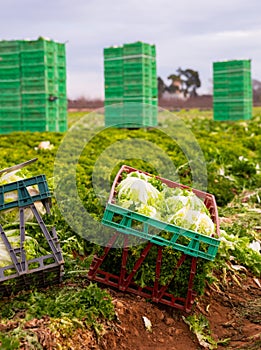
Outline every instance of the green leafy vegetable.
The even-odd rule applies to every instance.
[[[149,177],[147,175],[137,172],[133,172],[125,178],[119,185],[117,188],[118,195],[118,199],[122,202],[126,201],[126,200],[135,205],[138,206],[142,203],[147,204],[153,203],[154,199],[158,198],[159,192],[148,180]]]
[[[160,180],[156,179],[157,180],[149,181],[152,177],[138,171],[134,171],[127,175],[119,184],[116,189],[117,196],[117,203],[124,208],[135,211],[141,214],[191,230],[210,236],[215,234],[215,226],[210,216],[209,212],[204,203],[193,191],[180,188],[171,188],[164,184],[159,185]],[[158,190],[159,187],[161,191]]]

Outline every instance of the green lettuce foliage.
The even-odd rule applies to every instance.
[[[3,228],[9,242],[13,248],[20,248],[21,244],[21,240],[19,226],[20,217],[18,208],[12,208],[4,211],[0,211],[0,222]],[[23,245],[26,255],[26,259],[29,260],[49,253],[41,246],[41,240],[36,239],[31,233],[38,230],[36,225],[26,230],[25,239]],[[32,176],[27,170],[22,169],[17,171],[3,173],[0,177],[0,186],[22,180]],[[2,239],[0,239],[0,267],[8,266],[13,264],[11,257],[7,248]],[[4,194],[5,203],[16,201],[18,199],[18,195],[17,191],[11,191]],[[29,223],[35,219],[32,211],[30,208],[24,208],[24,219],[25,223]],[[45,214],[45,210],[43,204],[40,202],[36,202],[35,205],[40,214]],[[27,188],[30,195],[34,195],[40,192],[36,186],[31,186]]]
[[[179,188],[171,188],[154,177],[152,177],[138,171],[134,171],[126,175],[122,181],[118,185],[116,189],[116,194],[117,204],[123,207],[137,212],[141,214],[197,232],[207,235],[215,235],[215,226],[203,201],[190,190]]]

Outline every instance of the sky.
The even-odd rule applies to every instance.
[[[178,68],[186,69],[190,68],[199,72],[201,83],[200,94],[211,93],[212,89],[212,68],[213,62],[218,61],[240,59],[251,59],[251,70],[253,79],[261,80],[261,0],[255,0],[122,0],[1,0],[0,9],[0,40],[28,39],[35,40],[40,36],[48,38],[66,44],[67,92],[68,99],[76,99],[80,97],[93,98],[104,98],[103,49],[107,47],[140,41],[156,44],[157,74],[169,85],[168,75],[175,74]]]

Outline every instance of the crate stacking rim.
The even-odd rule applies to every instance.
[[[48,215],[50,213],[51,195],[49,191],[47,181],[45,175],[40,175],[29,178],[10,183],[0,186],[0,212],[14,208],[18,208],[19,212],[20,247],[13,247],[8,238],[2,225],[0,223],[0,232],[1,238],[9,254],[12,261],[11,265],[5,266],[0,268],[0,296],[7,296],[22,290],[26,290],[30,289],[34,286],[43,287],[53,284],[60,283],[63,275],[63,268],[64,262],[56,231],[54,227],[49,232],[41,216],[36,207],[35,202],[42,202]],[[24,211],[28,208],[31,210],[49,246],[51,253],[34,259],[27,259],[24,247],[25,237],[25,231],[26,225]],[[17,192],[17,199],[12,201],[6,199],[6,194]],[[38,189],[35,194],[30,194],[27,189],[32,186]]]
[[[148,217],[126,209],[115,204],[115,190],[122,178],[122,174],[137,171],[149,175],[150,174],[125,165],[123,165],[114,179],[109,198],[102,221],[103,225],[113,228],[115,233],[110,237],[102,255],[100,257],[96,255],[92,261],[88,275],[88,278],[108,285],[152,300],[153,302],[160,303],[182,310],[186,312],[190,312],[197,294],[193,289],[194,279],[196,272],[198,258],[202,258],[206,260],[213,260],[217,252],[219,243],[219,239],[207,236],[173,225],[157,220]],[[155,280],[153,286],[140,286],[134,281],[134,277],[141,267],[153,246],[157,248],[157,256],[155,264]],[[173,278],[164,285],[160,285],[160,277],[163,263],[162,256],[164,247],[170,247],[181,252],[181,256],[173,268]],[[122,235],[124,242],[122,252],[122,261],[119,276],[102,269],[102,263],[103,265],[118,238],[122,239]],[[178,269],[182,269],[187,260],[190,264],[190,270],[187,282],[187,291],[185,297],[174,296],[169,289]],[[140,256],[136,261],[131,272],[127,273],[127,267],[129,255],[128,241],[131,236],[135,236],[142,239],[146,244]],[[210,212],[211,217],[216,226],[216,234],[219,238],[219,225],[217,208],[214,196],[202,191],[192,189],[195,194],[203,200]],[[159,179],[170,187],[178,187],[184,189],[189,189],[189,187],[163,178],[157,177]],[[171,237],[169,240],[158,235],[150,234],[150,228],[169,232]],[[139,226],[138,230],[135,226]]]

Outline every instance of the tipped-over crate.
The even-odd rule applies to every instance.
[[[3,223],[0,222],[0,231],[1,239],[13,263],[0,267],[0,296],[7,296],[22,290],[27,290],[36,287],[44,287],[53,284],[60,283],[63,275],[63,268],[64,262],[57,235],[54,227],[49,231],[43,220],[41,215],[36,206],[36,202],[42,202],[47,214],[50,214],[51,196],[45,175],[39,175],[37,176],[13,182],[0,186],[0,212],[4,212],[12,209],[17,208],[19,213],[19,243],[14,245],[6,233],[6,231],[3,227]],[[38,225],[37,229],[46,241],[48,248],[48,254],[36,257],[32,259],[27,259],[26,255],[25,244],[26,231],[25,210],[30,210]],[[28,189],[33,186],[35,190],[33,193]],[[10,193],[15,196],[10,201]]]
[[[191,309],[197,294],[193,289],[194,280],[199,259],[204,262],[211,261],[215,258],[218,248],[220,242],[219,237],[219,224],[217,207],[214,196],[205,192],[190,188],[184,185],[160,177],[156,177],[168,186],[173,188],[190,189],[200,198],[201,198],[209,211],[212,220],[215,225],[215,237],[207,236],[200,233],[158,220],[122,207],[116,204],[116,188],[126,173],[130,173],[134,171],[138,171],[147,175],[151,175],[126,165],[123,165],[116,176],[113,183],[102,221],[105,226],[115,229],[115,233],[110,237],[102,255],[94,257],[88,275],[89,278],[117,288],[123,291],[128,291],[152,300],[152,301],[161,303],[189,312]],[[153,285],[147,286],[138,285],[135,281],[135,277],[140,270],[146,268],[146,258],[152,249],[157,250],[155,265],[155,277]],[[180,253],[179,257],[172,268],[173,278],[168,280],[164,285],[160,284],[162,271],[167,268],[164,266],[163,251],[166,247]],[[121,266],[118,274],[103,270],[103,266],[111,266],[106,260],[110,259],[115,243],[119,238],[123,242],[123,246],[121,260]],[[175,296],[170,290],[176,274],[186,266],[188,270],[185,295],[179,296]],[[129,240],[134,237],[139,241],[144,243],[144,247],[139,257],[132,265],[132,269],[127,269],[131,256]]]

